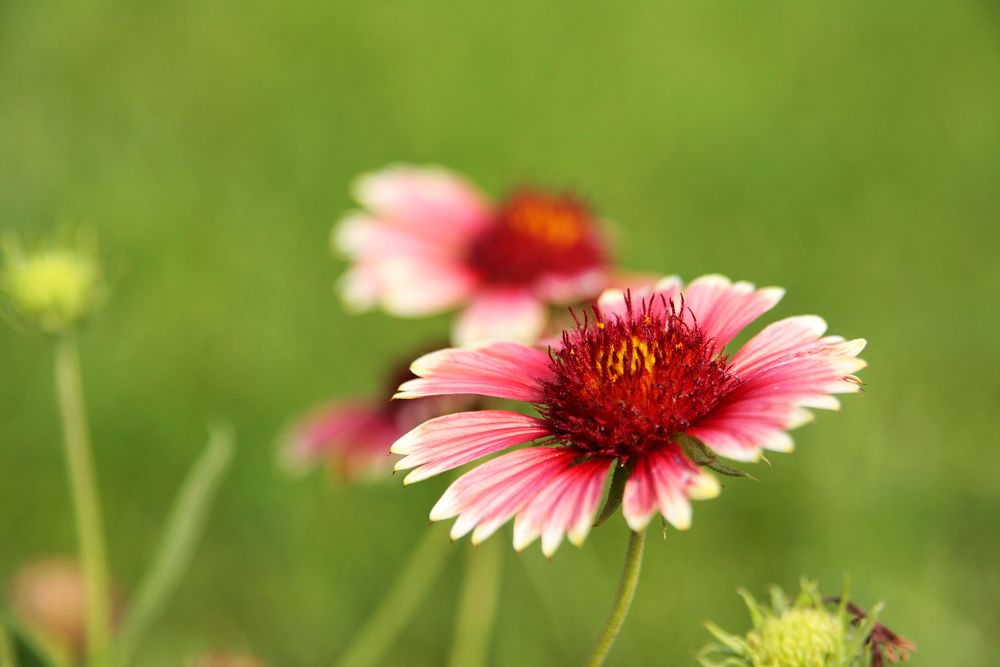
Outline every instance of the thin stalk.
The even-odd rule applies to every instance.
[[[451,544],[445,534],[445,526],[435,526],[428,530],[407,563],[392,589],[384,598],[337,663],[337,667],[367,667],[378,664],[387,649],[391,646],[406,623],[413,615],[443,568]]]
[[[589,656],[584,664],[588,667],[598,667],[603,664],[623,625],[628,613],[637,588],[640,572],[645,539],[645,531],[632,531],[628,544],[623,572],[612,608],[608,618]]]
[[[6,628],[2,622],[0,622],[0,667],[18,667],[12,642]]]
[[[118,642],[118,657],[120,665],[128,665],[147,628],[161,615],[172,593],[176,590],[193,554],[198,541],[202,534],[215,493],[229,467],[234,448],[234,435],[230,426],[217,425],[211,428],[209,443],[180,486],[167,520],[162,542],[154,560],[137,593],[122,624]]]
[[[486,661],[493,623],[496,613],[502,566],[502,544],[496,537],[475,548],[469,549],[465,569],[449,663],[450,667],[481,667]]]
[[[65,450],[75,515],[81,565],[83,570],[86,598],[86,617],[88,665],[92,667],[107,667],[111,666],[109,585],[103,523],[85,410],[78,349],[75,335],[70,331],[58,338],[56,348],[55,375],[59,405],[64,434]]]

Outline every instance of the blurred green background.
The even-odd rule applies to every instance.
[[[0,2],[0,227],[40,237],[63,221],[85,222],[97,230],[112,274],[113,299],[82,337],[82,354],[115,575],[125,590],[136,582],[159,535],[165,504],[206,439],[205,422],[217,414],[233,418],[240,450],[190,574],[140,658],[143,667],[174,666],[206,647],[251,649],[278,667],[328,665],[350,639],[427,529],[426,516],[445,479],[402,490],[398,477],[376,486],[348,488],[320,474],[292,481],[274,469],[274,438],[291,415],[317,400],[372,391],[387,361],[445,332],[446,318],[414,322],[344,314],[331,288],[343,265],[329,256],[328,229],[350,203],[346,187],[352,175],[393,161],[436,162],[462,170],[494,195],[522,182],[574,188],[614,221],[617,255],[625,267],[693,276],[712,271],[789,288],[774,317],[817,311],[843,336],[869,338],[867,392],[796,433],[798,452],[754,469],[761,482],[731,481],[718,501],[696,504],[694,529],[650,542],[634,611],[610,659],[612,665],[685,665],[708,636],[699,623],[708,617],[733,630],[748,625],[736,587],[792,586],[806,573],[834,592],[847,572],[859,602],[889,601],[885,621],[920,644],[912,665],[993,665],[998,655],[1000,452],[996,446],[1000,358],[996,342],[1000,205],[1000,5],[992,1],[703,3],[453,2],[17,2]],[[52,387],[50,342],[3,327],[0,338],[0,577],[37,555],[73,551],[74,541]],[[594,533],[583,551],[565,545],[549,563],[535,547],[519,557],[505,544],[501,606],[491,651],[493,665],[577,664],[606,617],[627,534],[620,517]],[[388,654],[386,665],[438,665],[447,653],[466,540],[420,616]]]

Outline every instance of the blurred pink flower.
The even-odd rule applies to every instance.
[[[514,342],[441,350],[418,358],[410,368],[419,378],[402,383],[397,398],[472,394],[524,401],[536,407],[539,417],[499,409],[461,412],[426,421],[396,441],[391,451],[405,456],[395,467],[412,470],[403,482],[415,482],[535,439],[541,443],[499,455],[455,480],[431,511],[432,521],[457,517],[451,532],[455,539],[471,531],[474,544],[485,539],[516,514],[513,543],[519,551],[540,536],[544,553],[552,554],[566,534],[576,544],[582,543],[593,522],[612,462],[630,469],[622,500],[623,515],[632,530],[642,530],[658,511],[677,528],[686,529],[692,520],[689,499],[714,497],[720,489],[716,479],[689,459],[682,434],[700,441],[713,452],[740,461],[758,460],[762,449],[790,451],[793,443],[786,431],[810,420],[809,408],[838,409],[839,403],[832,394],[858,392],[860,381],[851,374],[866,366],[857,356],[866,342],[823,335],[827,324],[817,316],[790,317],[767,326],[729,358],[723,349],[739,332],[781,300],[783,290],[732,282],[722,276],[702,276],[684,289],[677,278],[668,278],[638,293],[646,297],[635,303],[629,293],[612,289],[602,295],[590,316],[562,334],[561,344],[547,351]]]
[[[452,397],[434,397],[407,402],[392,401],[392,394],[401,382],[415,377],[404,365],[401,372],[392,373],[388,384],[390,389],[383,394],[372,397],[337,400],[315,407],[296,419],[279,440],[279,455],[283,466],[294,472],[303,472],[318,464],[328,464],[335,473],[349,481],[378,479],[390,471],[396,459],[389,450],[393,442],[407,431],[423,421],[460,409],[468,405],[468,401]]]
[[[392,468],[389,446],[406,429],[398,425],[388,406],[379,401],[346,400],[331,402],[314,408],[301,417],[289,428],[281,439],[280,450],[283,464],[290,470],[303,471],[318,463],[329,463],[333,470],[347,479],[376,477]]]
[[[77,561],[69,557],[57,556],[37,560],[23,566],[14,575],[12,586],[12,611],[32,632],[36,633],[55,650],[75,662],[83,655],[86,647],[86,611],[84,582],[82,573]],[[120,597],[112,590],[113,620],[116,624],[121,610]]]
[[[458,175],[442,168],[399,165],[359,177],[352,191],[364,210],[348,214],[334,229],[333,244],[355,262],[341,281],[345,301],[362,310],[378,306],[397,316],[423,316],[465,305],[453,329],[453,340],[458,344],[491,339],[510,339],[534,343],[546,324],[549,303],[566,304],[596,296],[606,285],[607,251],[596,227],[596,220],[584,203],[574,197],[531,189],[518,190],[494,206],[472,185]]]

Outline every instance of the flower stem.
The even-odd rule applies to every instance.
[[[337,667],[367,667],[378,664],[385,651],[390,647],[406,623],[412,616],[443,568],[451,544],[444,533],[445,527],[433,526],[426,534],[411,556],[399,578],[361,630],[355,634],[354,640],[337,663]]]
[[[66,456],[78,536],[80,559],[85,582],[88,667],[109,667],[111,663],[110,646],[110,621],[109,588],[102,518],[84,405],[78,348],[75,336],[72,331],[62,334],[57,341],[55,367],[55,377],[64,437]]]
[[[632,531],[628,544],[623,572],[612,608],[608,618],[592,650],[585,663],[585,667],[598,667],[603,664],[623,625],[634,597],[638,584],[645,539],[645,531]]]
[[[129,665],[145,632],[161,614],[171,595],[177,588],[191,560],[198,541],[202,535],[215,494],[230,465],[234,449],[234,435],[231,426],[221,424],[212,426],[209,443],[180,486],[167,519],[161,545],[151,566],[133,598],[120,629],[117,656],[120,665]]]
[[[497,606],[502,562],[502,545],[496,538],[469,550],[467,558],[449,663],[450,667],[482,667],[486,662],[491,632]]]
[[[2,621],[0,621],[0,667],[18,667],[16,660],[12,643],[5,627]]]

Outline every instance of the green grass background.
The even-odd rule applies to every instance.
[[[708,636],[699,623],[710,617],[735,630],[748,622],[734,591],[815,576],[831,592],[848,572],[859,602],[888,601],[887,622],[920,644],[913,665],[996,665],[1000,616],[997,303],[1000,206],[1000,5],[990,1],[696,2],[267,2],[240,0],[163,2],[0,2],[0,226],[37,237],[67,220],[96,228],[112,275],[112,301],[84,333],[82,351],[115,575],[125,589],[135,583],[159,535],[165,504],[206,438],[204,423],[217,414],[233,418],[240,450],[190,574],[140,657],[143,667],[173,666],[206,647],[247,647],[281,667],[331,664],[427,529],[426,514],[445,481],[347,488],[320,475],[295,482],[274,470],[273,440],[289,415],[320,399],[370,392],[387,361],[444,332],[448,320],[407,321],[344,314],[331,287],[344,266],[328,253],[328,229],[350,203],[346,189],[352,175],[393,161],[438,162],[464,171],[494,195],[522,181],[576,189],[615,223],[616,254],[624,266],[689,277],[712,271],[789,288],[773,318],[813,311],[828,318],[833,333],[869,338],[867,392],[796,433],[798,452],[754,469],[761,482],[732,481],[718,500],[696,504],[693,530],[650,541],[637,602],[609,665],[685,665]],[[52,390],[50,341],[0,329],[0,577],[32,557],[75,548]],[[627,532],[620,517],[594,532],[583,551],[565,545],[550,563],[534,548],[520,557],[505,545],[502,599],[491,654],[491,664],[575,665],[598,632],[612,596]],[[421,613],[390,652],[385,665],[438,665],[447,653],[464,551],[464,541]]]

